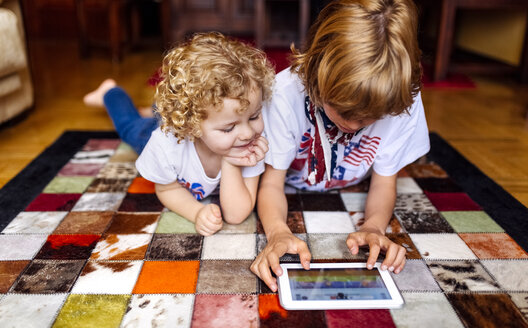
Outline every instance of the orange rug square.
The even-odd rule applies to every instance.
[[[288,312],[281,305],[277,294],[259,294],[259,315],[261,319],[268,319],[272,313],[277,313],[283,318],[288,318]]]
[[[155,193],[155,184],[152,182],[145,179],[141,177],[136,177],[131,184],[128,189],[128,193]]]
[[[199,261],[146,261],[143,266],[137,282],[133,291],[134,294],[150,294],[173,293],[195,293],[199,268]]]

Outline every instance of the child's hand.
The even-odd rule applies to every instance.
[[[255,160],[256,160],[255,164],[263,159],[265,155],[269,149],[268,144],[268,142],[266,138],[262,136],[260,136],[254,143],[250,148],[250,149],[255,156]]]
[[[380,269],[392,271],[399,274],[405,265],[405,256],[406,252],[405,248],[393,242],[384,235],[376,231],[360,231],[349,234],[346,243],[352,254],[358,254],[360,246],[368,245],[370,249],[370,254],[367,262],[367,266],[369,269],[373,268],[381,249],[385,252],[385,258]]]
[[[225,160],[230,164],[236,166],[241,166],[248,167],[255,166],[258,162],[262,160],[269,148],[268,145],[268,141],[262,136],[261,136],[255,140],[252,145],[248,148],[248,152],[243,156],[224,156],[224,160]]]
[[[221,213],[219,206],[215,204],[207,204],[200,209],[196,215],[195,220],[195,228],[198,233],[204,236],[209,236],[221,229],[223,225]]]
[[[250,270],[260,278],[273,292],[277,292],[277,280],[272,275],[270,268],[277,276],[281,276],[283,272],[280,266],[279,258],[286,253],[293,254],[298,254],[302,265],[305,270],[309,270],[310,264],[311,254],[306,243],[288,231],[271,235],[266,246],[254,261],[250,267]]]

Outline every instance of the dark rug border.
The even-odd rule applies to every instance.
[[[469,161],[436,133],[430,133],[431,149],[428,155],[429,158],[441,166],[455,183],[459,185],[473,200],[479,204],[484,211],[494,219],[523,249],[528,251],[528,210],[526,207]]]
[[[0,231],[4,229],[18,213],[24,210],[41,192],[46,186],[56,175],[59,171],[71,158],[71,157],[83,147],[89,139],[97,139],[118,138],[116,131],[66,131],[52,144],[48,147],[37,157],[3,187],[0,191]],[[20,191],[22,185],[23,192]]]
[[[430,159],[438,163],[459,186],[475,201],[524,249],[528,251],[528,209],[471,163],[436,133],[431,133],[431,150],[428,155]],[[4,229],[18,213],[24,210],[34,198],[38,196],[48,183],[82,146],[90,139],[96,139],[119,138],[115,131],[66,131],[50,146],[45,150],[0,190],[0,230]],[[20,193],[20,186],[24,186],[24,192]]]

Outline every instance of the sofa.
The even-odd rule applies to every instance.
[[[33,106],[34,100],[34,96],[31,75],[28,63],[28,54],[21,7],[19,0],[0,0],[0,109],[0,125],[22,113]]]

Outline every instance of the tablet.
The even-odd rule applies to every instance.
[[[375,267],[371,270],[366,269],[366,263],[312,263],[309,270],[304,270],[300,264],[286,263],[280,265],[284,273],[278,277],[279,297],[281,305],[288,310],[342,309],[385,309],[402,307],[404,303],[403,299],[388,271],[379,270],[380,263],[376,263]]]

